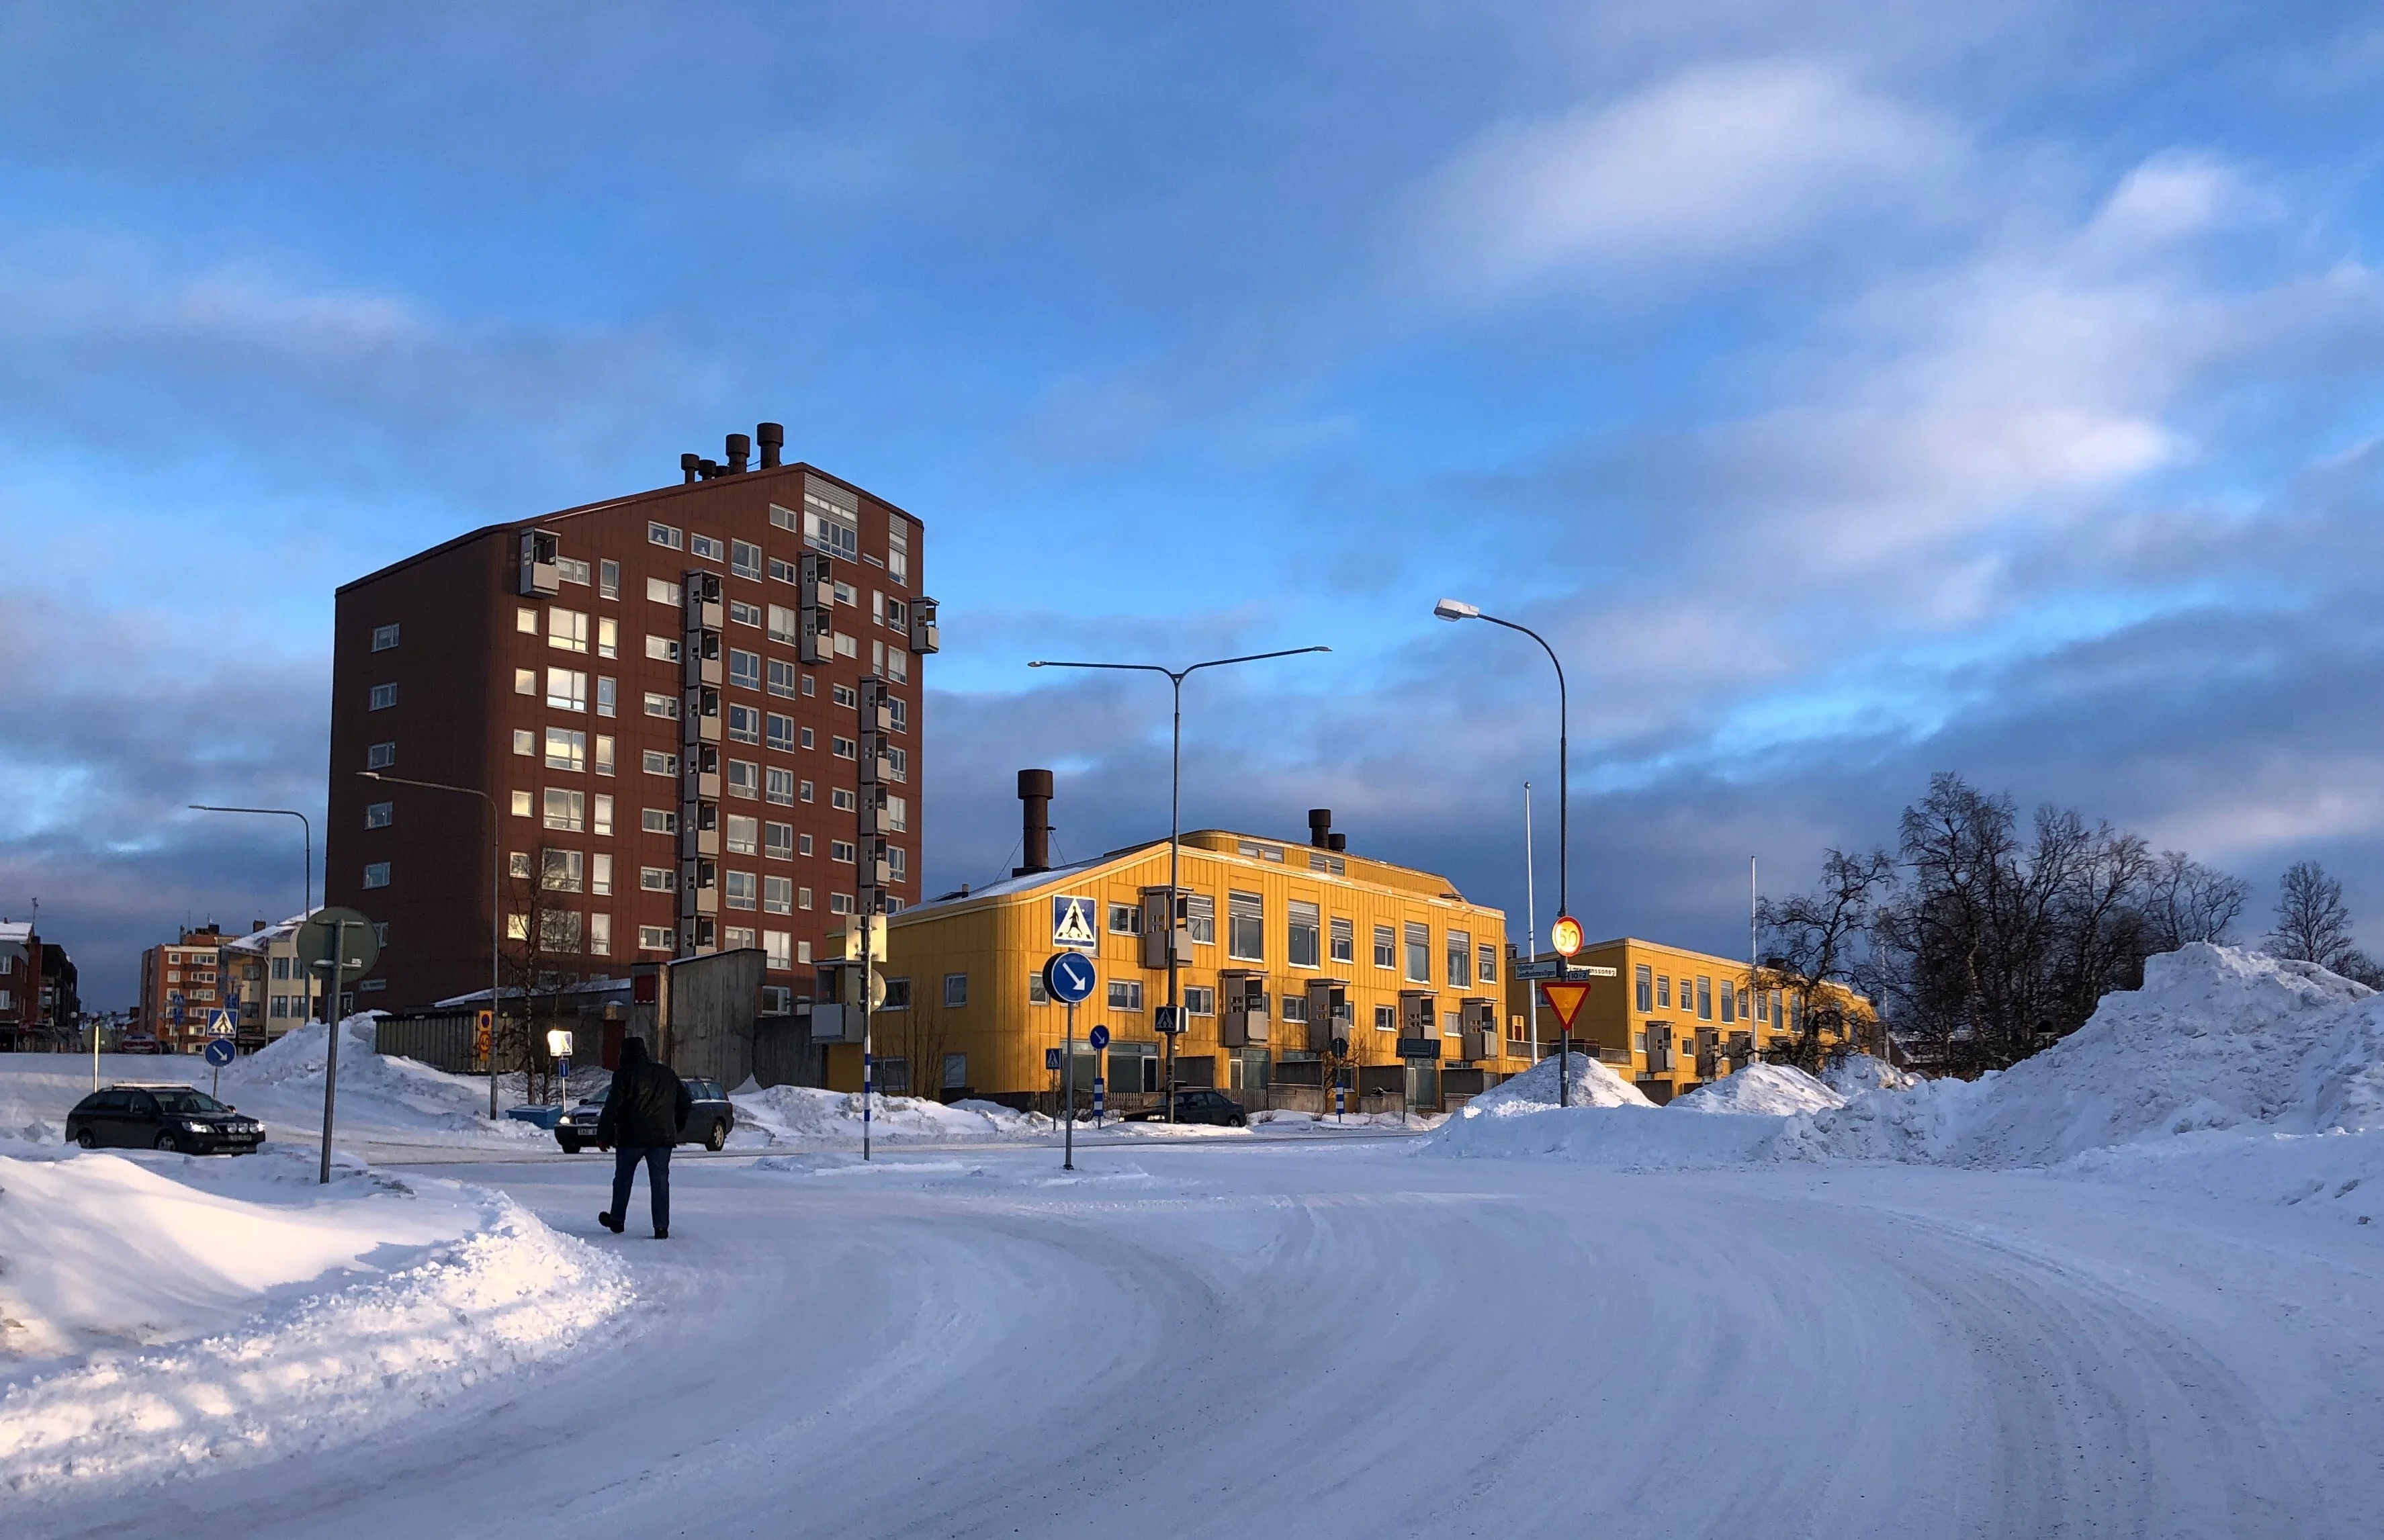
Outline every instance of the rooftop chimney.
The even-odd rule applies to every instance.
[[[1049,870],[1049,806],[1053,794],[1053,773],[1048,769],[1024,769],[1017,773],[1017,793],[1023,804],[1023,863],[1012,871],[1014,876],[1034,875]]]
[[[1335,831],[1329,836],[1329,849],[1336,852],[1347,851],[1347,838],[1345,834]]]
[[[702,464],[701,457],[693,453],[683,453],[679,459],[685,484],[692,484],[698,479]]]
[[[700,478],[708,480],[716,478],[722,474],[722,468],[718,463],[708,459],[699,459],[698,467]]]
[[[1333,815],[1331,809],[1310,809],[1308,813],[1308,822],[1310,831],[1311,847],[1321,849],[1330,848]]]
[[[746,471],[751,447],[751,441],[746,434],[731,433],[726,437],[726,459],[727,474],[741,474]]]
[[[774,468],[780,466],[785,432],[783,426],[774,422],[763,422],[756,425],[754,438],[760,448],[759,469]]]

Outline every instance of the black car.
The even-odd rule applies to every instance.
[[[1202,1124],[1238,1127],[1247,1126],[1248,1119],[1245,1107],[1213,1089],[1179,1090],[1174,1099],[1174,1121],[1183,1124]],[[1164,1121],[1164,1109],[1155,1108],[1128,1114],[1124,1120],[1147,1122]]]
[[[81,1148],[150,1149],[192,1154],[252,1153],[263,1139],[262,1124],[193,1087],[179,1084],[118,1084],[86,1097],[67,1115],[66,1137]]]
[[[683,1081],[693,1100],[689,1115],[677,1143],[702,1143],[710,1150],[721,1150],[736,1123],[735,1109],[716,1081],[689,1076]],[[585,1099],[557,1121],[553,1132],[564,1152],[572,1153],[596,1143],[600,1120],[610,1087]]]

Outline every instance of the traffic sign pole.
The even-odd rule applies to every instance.
[[[1066,1004],[1065,1043],[1062,1072],[1065,1099],[1065,1121],[1063,1170],[1073,1171],[1073,1129],[1074,1111],[1074,1052],[1075,1003],[1072,1000]]]

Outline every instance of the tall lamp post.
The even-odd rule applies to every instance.
[[[1179,1002],[1176,912],[1180,904],[1180,801],[1181,692],[1185,679],[1198,670],[1262,660],[1330,652],[1329,646],[1316,646],[1202,661],[1174,671],[1157,664],[1038,660],[1028,662],[1029,668],[1053,667],[1157,673],[1170,679],[1173,696],[1171,751],[1171,806],[1167,985],[1170,1019],[1177,1030],[1167,1034],[1166,1083],[1162,1089],[1166,1123],[1174,1123],[1173,1070],[1176,1041],[1185,1024]]]
[[[1435,603],[1432,614],[1446,621],[1481,620],[1528,636],[1542,647],[1555,669],[1559,693],[1559,888],[1558,914],[1569,915],[1569,705],[1562,664],[1546,640],[1526,627],[1484,613],[1478,605],[1445,597]],[[1570,1066],[1561,1064],[1558,1077],[1559,1105],[1568,1105]],[[1539,939],[1533,936],[1532,950],[1535,954]]]
[[[302,825],[302,906],[300,916],[302,925],[313,913],[311,879],[311,823],[304,813],[296,810],[189,804],[190,810],[242,814],[284,815],[298,819]],[[302,987],[306,990],[309,1016],[312,1009],[311,978],[302,975]],[[237,1033],[239,1024],[235,1021],[234,1026]]]
[[[502,850],[502,826],[494,799],[478,789],[403,777],[374,771],[361,771],[360,777],[376,782],[446,791],[476,797],[487,807],[491,844],[490,1000],[490,1085],[489,1118],[493,1121],[499,1118],[496,1026],[500,1006],[499,985],[503,913],[501,895],[503,860]]]

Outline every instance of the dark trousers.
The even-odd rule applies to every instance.
[[[624,1223],[638,1166],[642,1161],[648,1168],[652,1223],[656,1232],[666,1232],[669,1225],[669,1165],[672,1150],[669,1147],[640,1148],[616,1147],[611,1212],[615,1220]]]

